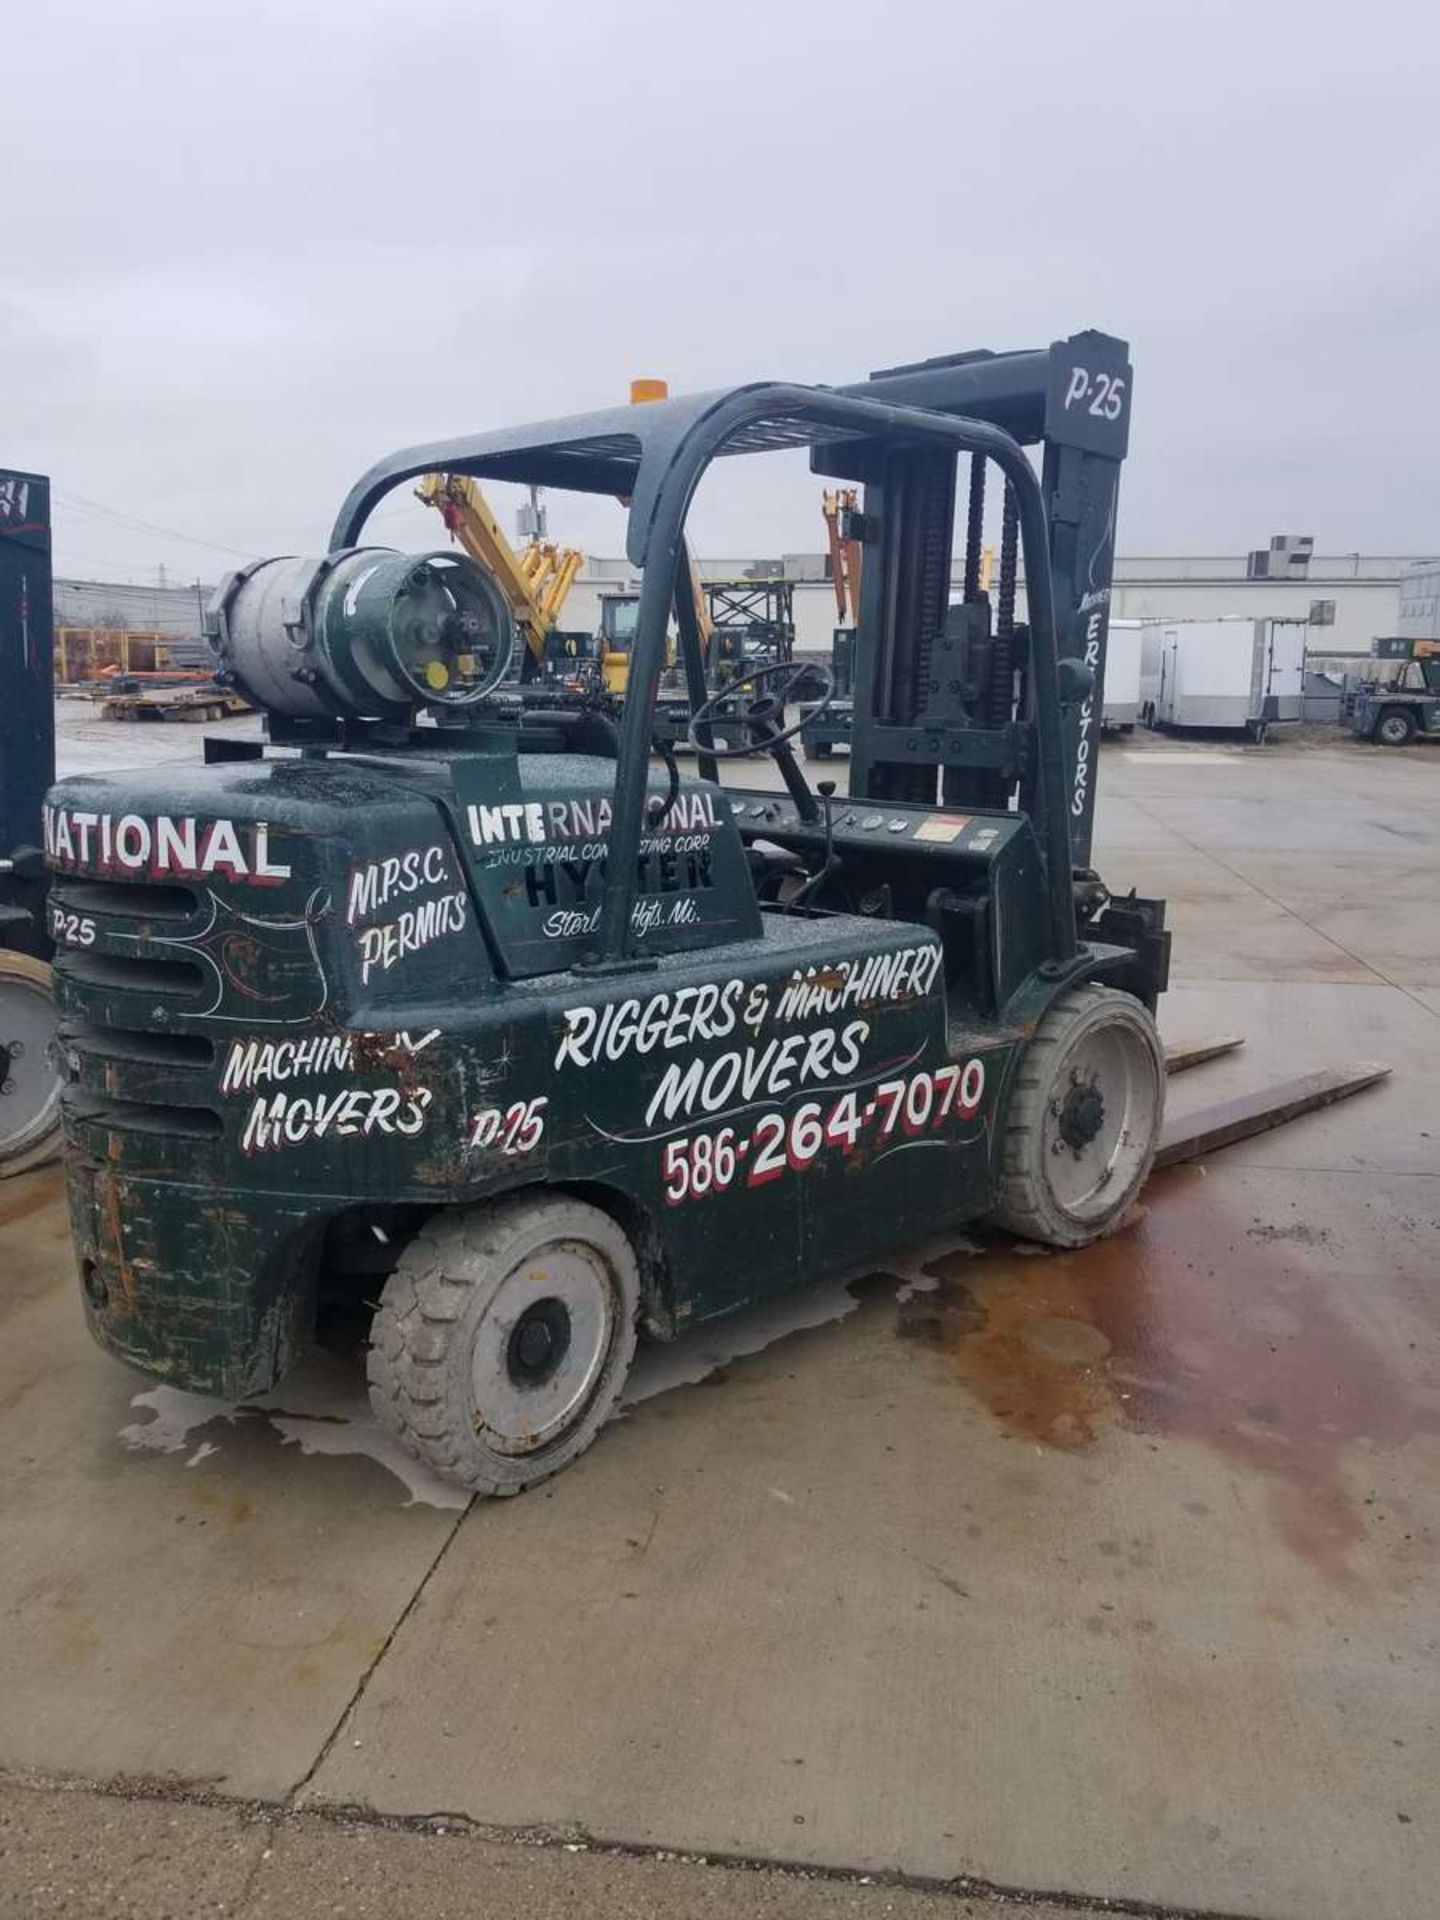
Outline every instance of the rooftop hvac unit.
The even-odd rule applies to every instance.
[[[1314,547],[1313,536],[1273,536],[1266,550],[1252,550],[1247,560],[1247,577],[1253,579],[1306,579]]]

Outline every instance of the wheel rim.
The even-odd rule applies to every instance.
[[[584,1416],[602,1380],[618,1326],[619,1292],[611,1266],[601,1250],[585,1242],[569,1239],[546,1242],[519,1259],[495,1289],[476,1332],[470,1363],[476,1429],[493,1449],[506,1454],[530,1454],[564,1435]]]
[[[1141,1034],[1127,1024],[1115,1021],[1082,1032],[1059,1059],[1041,1130],[1042,1166],[1055,1202],[1073,1220],[1084,1225],[1111,1214],[1119,1197],[1138,1180],[1153,1149],[1160,1111],[1160,1086],[1154,1059]]]
[[[10,965],[9,957],[0,954],[0,1162],[20,1154],[37,1144],[53,1129],[59,1116],[60,1084],[52,1060],[56,1020],[46,981]]]

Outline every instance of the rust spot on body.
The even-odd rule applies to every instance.
[[[943,1284],[936,1293],[916,1295],[901,1308],[900,1332],[943,1350],[969,1388],[1010,1432],[1042,1445],[1070,1450],[1088,1447],[1107,1426],[1197,1440],[1269,1480],[1271,1515],[1290,1549],[1340,1586],[1357,1585],[1350,1554],[1367,1533],[1367,1498],[1346,1479],[1346,1457],[1359,1445],[1391,1452],[1419,1434],[1440,1434],[1440,1402],[1343,1318],[1323,1277],[1305,1263],[1305,1241],[1259,1241],[1217,1209],[1216,1191],[1193,1169],[1178,1168],[1155,1178],[1130,1225],[1114,1237],[1073,1254],[1023,1255],[1007,1245],[940,1256],[926,1270]]]
[[[134,1276],[126,1255],[119,1184],[118,1180],[109,1172],[101,1171],[95,1175],[94,1192],[98,1215],[99,1236],[102,1244],[112,1257],[112,1272],[123,1300],[116,1302],[112,1292],[111,1301],[126,1318],[132,1318],[136,1310],[135,1285]]]

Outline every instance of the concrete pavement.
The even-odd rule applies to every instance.
[[[904,1302],[878,1283],[854,1317],[737,1363],[720,1385],[645,1405],[546,1496],[471,1514],[304,1795],[411,1812],[441,1806],[505,1826],[557,1819],[608,1839],[1125,1897],[1146,1903],[1353,1920],[1355,1887],[1385,1882],[1396,1914],[1423,1913],[1439,1811],[1431,1768],[1434,1500],[1440,1414],[1406,1362],[1425,1330],[1429,1279],[1408,1178],[1364,1185],[1240,1166],[1174,1175],[1124,1242],[1077,1258],[919,1254],[901,1270],[941,1284]]]
[[[900,1251],[881,1276],[799,1299],[819,1324],[634,1407],[574,1469],[527,1499],[455,1511],[387,1469],[361,1414],[352,1353],[325,1355],[280,1406],[235,1416],[157,1396],[90,1347],[80,1325],[52,1174],[0,1184],[0,1538],[0,1762],[99,1781],[155,1775],[266,1803],[289,1835],[302,1807],[567,1831],[621,1844],[949,1882],[966,1875],[1013,1890],[1289,1920],[1422,1920],[1440,1876],[1435,1750],[1440,1373],[1436,1230],[1440,1222],[1440,850],[1434,753],[1280,745],[1264,752],[1158,745],[1105,750],[1099,855],[1111,884],[1168,892],[1178,936],[1166,1034],[1247,1033],[1245,1050],[1175,1083],[1177,1107],[1355,1056],[1393,1061],[1386,1086],[1155,1183],[1131,1232],[1069,1259],[942,1243]],[[341,1862],[369,1858],[333,1819],[312,1829]]]
[[[568,1844],[498,1844],[476,1836],[460,1823],[435,1821],[421,1828],[213,1804],[159,1795],[102,1794],[49,1783],[0,1781],[0,1920],[142,1920],[203,1914],[217,1920],[293,1920],[296,1915],[344,1914],[348,1920],[392,1920],[416,1914],[435,1920],[570,1920],[577,1911],[619,1920],[959,1920],[996,1920],[1017,1910],[1004,1896],[912,1888],[859,1877],[825,1877],[676,1856],[638,1856]],[[1095,1909],[1026,1902],[1026,1920],[1076,1920]]]

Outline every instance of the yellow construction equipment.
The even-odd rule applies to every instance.
[[[637,627],[639,594],[629,589],[600,594],[600,624],[596,638],[598,667],[601,683],[607,692],[622,698],[628,685],[630,647]],[[707,658],[713,630],[706,599],[692,559],[690,563],[691,582],[701,637],[702,657]],[[674,635],[668,634],[665,659],[667,675],[674,671],[677,656]]]
[[[637,626],[639,601],[638,593],[626,591],[600,595],[600,623],[597,635],[598,665],[601,683],[605,691],[622,698],[628,685],[630,649]],[[667,664],[672,656],[667,644]]]
[[[469,476],[437,473],[425,476],[416,490],[417,498],[439,511],[450,534],[470,557],[489,570],[498,582],[522,633],[537,670],[546,662],[546,643],[584,561],[581,551],[534,539],[519,554],[512,548],[476,482]]]
[[[831,574],[836,599],[838,620],[842,626],[853,627],[858,624],[861,557],[861,542],[849,534],[842,522],[858,512],[858,489],[851,488],[823,493],[822,510],[826,525]]]
[[[702,659],[708,660],[714,633],[714,622],[711,614],[709,599],[702,583],[698,565],[687,543],[686,553],[692,600],[699,632]]]
[[[424,477],[415,491],[419,500],[439,511],[449,532],[466,553],[494,575],[523,634],[537,671],[546,665],[548,639],[584,561],[581,552],[534,538],[520,553],[511,546],[476,481],[465,475],[434,473]],[[639,598],[624,592],[601,597],[601,626],[597,637],[599,677],[606,692],[623,697],[628,683],[629,645]],[[707,658],[714,628],[695,561],[686,553],[692,598],[700,635],[702,658]],[[631,401],[638,404],[667,396],[665,382],[638,380],[631,383]],[[673,647],[667,663],[674,667]]]

